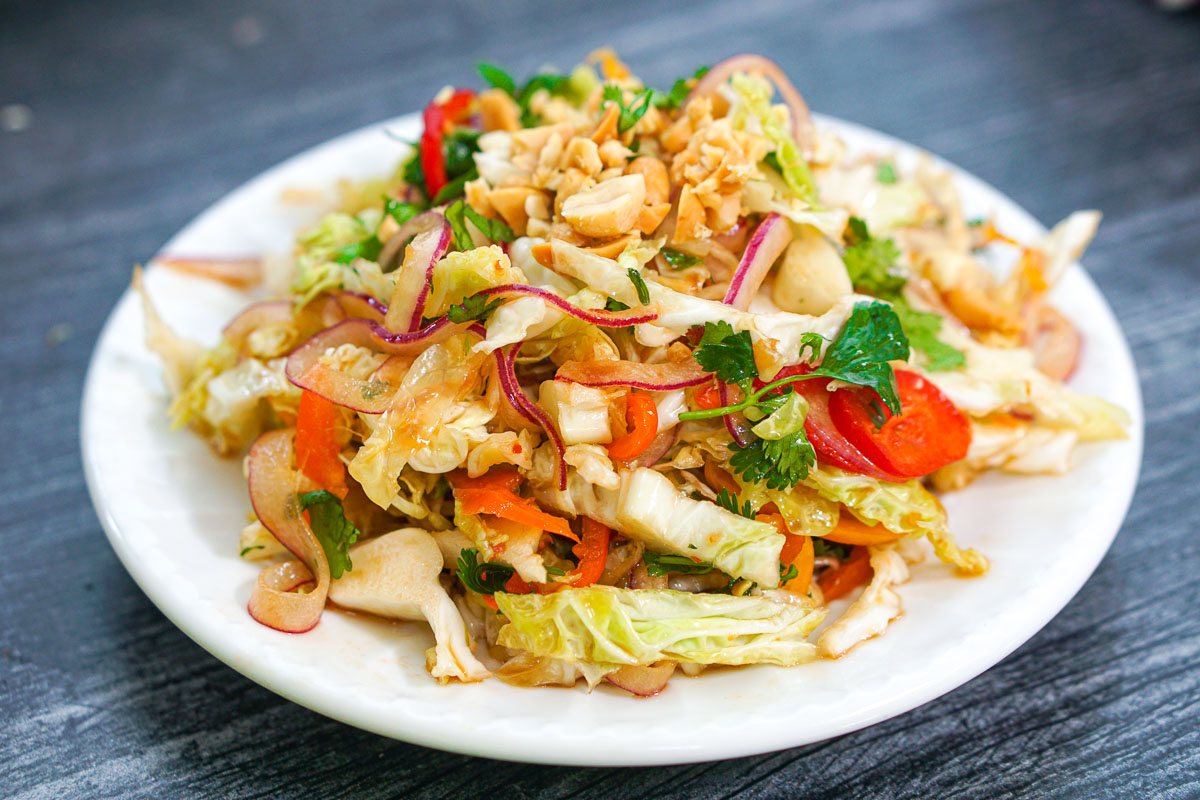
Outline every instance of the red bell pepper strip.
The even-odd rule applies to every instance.
[[[869,552],[866,546],[855,546],[847,560],[838,566],[822,574],[818,582],[826,601],[834,600],[850,592],[855,588],[868,582],[873,574],[869,559]]]
[[[656,405],[650,395],[642,392],[631,392],[627,394],[626,407],[626,420],[628,432],[608,445],[608,453],[614,460],[627,460],[635,458],[647,449],[657,434],[658,422],[658,414]]]
[[[588,586],[597,582],[601,576],[606,564],[611,532],[609,528],[589,517],[582,517],[582,540],[572,548],[572,552],[580,559],[577,569],[570,573],[571,585],[578,587]]]
[[[459,88],[444,103],[431,102],[423,112],[424,130],[420,142],[420,158],[428,196],[431,201],[447,183],[443,142],[448,127],[464,115],[475,95],[473,91]]]
[[[317,394],[304,389],[299,405],[294,448],[299,471],[342,500],[348,491],[345,481],[345,466],[340,457],[340,446],[336,435],[337,427],[342,424],[341,416],[336,405]]]
[[[780,553],[780,564],[795,566],[798,574],[781,587],[796,594],[807,594],[814,569],[814,549],[811,537],[790,532],[781,514],[759,512],[755,517],[756,521],[772,523],[779,532],[785,536],[785,542]]]
[[[517,523],[567,537],[577,542],[580,538],[572,532],[566,519],[546,513],[536,506],[533,500],[519,496],[514,492],[520,482],[520,475],[514,471],[500,469],[490,471],[479,478],[471,479],[460,473],[448,476],[455,490],[455,496],[464,514],[489,514]]]

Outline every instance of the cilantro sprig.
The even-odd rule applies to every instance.
[[[901,293],[907,279],[890,271],[901,253],[891,239],[873,239],[862,219],[852,217],[849,222],[846,238],[847,246],[843,259],[852,283],[857,290],[864,291],[891,302],[904,332],[913,348],[923,353],[929,359],[926,368],[932,371],[952,370],[965,365],[965,356],[961,351],[941,341],[937,335],[942,326],[942,317],[936,313],[917,311],[910,306]]]
[[[722,488],[719,493],[716,499],[716,504],[726,510],[749,519],[754,519],[754,513],[752,503],[748,500],[739,505],[739,496],[735,493],[730,493],[727,488]]]
[[[487,295],[476,295],[465,298],[461,304],[453,305],[448,309],[447,315],[451,323],[461,324],[476,321],[484,321],[501,304],[502,300],[498,298],[488,302]]]
[[[655,91],[652,102],[656,107],[671,110],[678,109],[686,98],[690,91],[693,84],[688,78],[679,78],[674,83],[669,91],[665,93]],[[700,66],[690,78],[697,81],[709,71],[710,66]]]
[[[331,577],[336,580],[353,567],[348,548],[356,541],[360,534],[357,528],[345,518],[341,501],[328,491],[321,490],[299,493],[298,500],[301,511],[307,511],[309,516],[309,525],[325,553],[329,564]]]
[[[654,89],[646,89],[636,94],[634,98],[627,104],[624,99],[622,90],[618,86],[610,84],[603,87],[602,98],[605,103],[616,102],[619,109],[619,114],[617,127],[619,133],[624,133],[632,129],[645,114],[651,105],[654,93]]]
[[[502,590],[515,572],[514,567],[498,562],[478,562],[478,549],[466,548],[461,551],[457,561],[457,575],[467,589],[481,594],[490,595]]]
[[[888,361],[907,359],[909,344],[894,310],[883,302],[861,301],[855,305],[840,333],[827,348],[821,361],[810,373],[785,377],[755,389],[752,381],[758,375],[749,332],[734,332],[727,322],[708,323],[693,356],[704,370],[714,373],[719,380],[742,387],[744,398],[737,403],[715,408],[684,412],[679,418],[684,421],[717,417],[761,406],[765,397],[797,381],[824,377],[874,389],[894,415],[901,413],[894,373]],[[801,352],[818,348],[819,341],[806,336]],[[769,407],[763,411],[775,411]]]

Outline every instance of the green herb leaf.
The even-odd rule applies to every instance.
[[[637,270],[631,267],[627,269],[627,273],[635,288],[639,301],[643,305],[650,303],[650,296],[649,289],[644,279]]]
[[[464,210],[467,218],[490,240],[494,242],[512,242],[515,237],[513,230],[501,220],[490,219],[477,211],[471,206],[467,205]]]
[[[606,298],[605,309],[606,311],[615,312],[629,310],[630,306],[614,298]]]
[[[653,104],[657,107],[672,110],[679,108],[690,92],[691,85],[687,78],[680,78],[675,81],[668,93],[655,92]],[[698,81],[709,70],[709,66],[701,66],[691,78]]]
[[[726,510],[749,519],[754,519],[754,511],[751,503],[748,499],[739,508],[739,498],[737,494],[731,493],[725,488],[722,488],[719,493],[715,502],[719,506]]]
[[[328,491],[321,490],[301,493],[298,496],[300,509],[308,511],[310,527],[324,551],[330,567],[330,574],[333,579],[340,578],[344,572],[351,571],[353,567],[349,553],[349,547],[356,541],[360,534],[357,528],[345,518],[341,501]]]
[[[477,69],[484,80],[492,87],[503,90],[511,96],[516,96],[517,88],[515,81],[507,72],[495,65],[487,62],[481,62],[477,64]]]
[[[702,263],[702,259],[695,256],[686,254],[670,248],[663,248],[659,253],[672,269],[676,271],[692,267]]]
[[[779,582],[781,586],[798,577],[799,573],[795,564],[789,564],[785,565],[781,561],[780,566],[780,580]]]
[[[402,176],[405,184],[418,190],[425,199],[429,200],[429,194],[427,189],[421,160],[419,147],[416,143],[412,143],[413,153],[403,167]]]
[[[515,571],[511,566],[497,562],[478,562],[478,550],[474,548],[466,548],[461,551],[457,563],[457,575],[467,589],[481,594],[490,595],[502,590]]]
[[[893,307],[909,340],[911,346],[925,355],[928,360],[924,367],[930,371],[946,371],[960,368],[965,365],[965,356],[963,352],[940,340],[937,336],[943,325],[943,319],[939,314],[914,310],[901,298],[893,303]]]
[[[643,554],[643,562],[649,576],[661,576],[673,573],[687,575],[708,573],[714,570],[714,566],[708,562],[697,562],[689,557],[671,554],[660,554],[647,549]]]
[[[894,372],[888,361],[908,359],[910,346],[895,312],[887,303],[863,301],[856,304],[842,330],[826,351],[815,374],[874,389],[893,414],[901,413]]]
[[[834,557],[844,561],[849,558],[851,551],[851,546],[833,542],[820,537],[813,537],[814,553],[815,557]]]
[[[891,239],[876,239],[871,237],[864,222],[856,217],[850,217],[846,237],[847,245],[843,259],[852,283],[856,289],[872,294],[883,299],[894,300],[907,282],[904,277],[893,274],[890,270],[900,256],[900,251]]]
[[[359,242],[342,248],[335,254],[332,260],[336,263],[348,264],[359,258],[363,258],[369,261],[374,261],[378,258],[383,246],[382,242],[374,234]]]
[[[888,162],[882,162],[878,165],[877,172],[877,179],[880,183],[887,184],[893,184],[897,181],[897,177],[894,166]]]
[[[748,483],[764,483],[771,489],[784,490],[791,489],[808,476],[809,471],[815,464],[815,451],[802,428],[792,434],[775,440],[757,439],[744,449],[732,442],[730,448],[733,453],[729,465]]]
[[[812,361],[819,360],[824,344],[829,340],[821,334],[813,332],[809,332],[802,335],[799,355],[801,360],[805,360],[805,354],[807,350],[809,354],[808,360]]]
[[[448,202],[453,199],[463,196],[465,189],[465,184],[479,177],[478,173],[473,166],[469,171],[447,182],[432,200],[432,205],[437,206]]]
[[[266,548],[262,545],[258,545],[256,546],[248,546],[241,549],[239,554],[242,558],[249,552],[255,550],[261,550]]]
[[[487,296],[478,294],[465,298],[461,304],[450,306],[447,315],[451,322],[459,324],[475,321],[484,321],[501,303],[502,299],[495,299],[490,302],[487,301]]]
[[[618,133],[624,133],[633,128],[646,112],[650,106],[653,93],[653,89],[646,89],[636,95],[627,106],[624,101],[622,89],[611,84],[605,86],[602,93],[602,97],[605,102],[616,102],[620,110],[618,121]]]
[[[466,223],[465,202],[459,199],[445,209],[444,216],[451,228],[453,241],[457,250],[465,252],[475,247]]]
[[[743,331],[735,333],[727,321],[706,322],[704,332],[699,343],[693,352],[693,357],[704,370],[715,373],[718,379],[726,383],[738,384],[755,378],[758,374],[749,332]]]
[[[385,215],[390,216],[397,223],[402,225],[424,211],[424,207],[417,204],[401,202],[389,197],[384,196],[384,211]]]
[[[548,576],[562,576],[566,575],[566,571],[560,568],[552,566],[545,566],[545,570]]]

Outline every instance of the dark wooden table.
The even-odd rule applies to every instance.
[[[0,2],[0,320],[4,375],[0,388],[0,794],[23,797],[479,796],[484,797],[1177,797],[1200,794],[1200,480],[1200,122],[1200,15],[1169,15],[1137,0],[871,0],[831,2],[694,2],[682,13],[663,0],[618,5],[574,0],[537,9],[517,1],[301,4],[291,0],[79,3]],[[934,150],[993,183],[1048,223],[1082,206],[1103,209],[1106,220],[1085,262],[1115,308],[1135,351],[1147,403],[1147,456],[1132,511],[1106,560],[1073,602],[1041,633],[992,670],[936,701],[884,724],[825,743],[737,761],[641,770],[543,768],[479,760],[390,741],[317,716],[260,688],[203,652],[164,618],[130,581],[105,540],[84,488],[77,443],[81,380],[98,329],[128,279],[129,269],[208,204],[273,163],[340,132],[420,106],[441,84],[474,82],[473,62],[493,59],[523,73],[549,61],[566,66],[604,42],[614,44],[646,81],[662,86],[693,65],[747,49],[773,55],[796,80],[814,108],[878,128]]]

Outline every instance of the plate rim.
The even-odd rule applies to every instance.
[[[119,560],[141,590],[172,624],[213,656],[261,686],[297,704],[338,721],[391,738],[457,753],[521,762],[578,766],[639,766],[679,764],[768,753],[825,740],[868,727],[917,708],[957,688],[991,668],[1037,634],[1075,597],[1098,567],[1124,523],[1138,483],[1144,451],[1144,409],[1140,382],[1128,341],[1107,299],[1077,262],[1070,269],[1078,272],[1100,301],[1099,309],[1118,336],[1117,373],[1127,371],[1133,403],[1128,410],[1132,419],[1129,440],[1135,451],[1110,532],[1095,542],[1072,577],[1038,615],[1002,646],[973,661],[964,663],[937,682],[930,682],[908,693],[904,701],[831,725],[818,737],[802,736],[765,743],[760,739],[723,742],[721,746],[697,747],[690,743],[583,754],[553,754],[530,747],[523,739],[499,740],[484,733],[465,737],[462,732],[417,726],[400,731],[345,711],[340,705],[265,667],[245,662],[233,636],[227,640],[210,630],[202,613],[194,617],[161,586],[131,550],[107,497],[101,494],[90,412],[95,406],[99,357],[122,308],[136,300],[128,288],[115,303],[98,335],[85,375],[80,413],[80,448],[88,492],[105,533]],[[917,146],[877,130],[830,116],[814,113],[817,124],[873,141],[890,150],[928,155],[939,167],[951,170],[956,187],[988,192],[1041,232],[1046,228],[1010,197],[968,171]],[[359,136],[412,125],[418,115],[407,114],[348,131],[284,159],[227,192],[196,215],[170,237],[159,253],[234,195],[271,178],[293,162],[325,150],[336,150]]]

